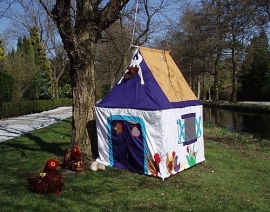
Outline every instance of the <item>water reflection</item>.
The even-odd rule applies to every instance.
[[[268,114],[257,114],[245,113],[227,110],[221,109],[216,108],[204,107],[203,111],[204,117],[204,124],[210,124],[208,123],[214,124],[220,127],[224,127],[230,131],[241,133],[248,133],[261,138],[265,138],[270,139],[270,115]]]

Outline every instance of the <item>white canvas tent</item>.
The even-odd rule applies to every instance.
[[[204,151],[202,105],[190,88],[180,71],[167,51],[152,49],[143,47],[139,47],[134,50],[132,60],[131,58],[130,67],[138,67],[138,73],[128,79],[123,76],[105,98],[95,106],[97,126],[98,144],[99,156],[96,161],[107,166],[120,168],[143,174],[150,175],[164,179],[178,173],[199,163],[205,160]]]

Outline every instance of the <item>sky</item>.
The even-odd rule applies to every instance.
[[[8,39],[9,37],[7,30],[10,25],[10,20],[4,17],[3,16],[3,11],[8,7],[2,3],[0,5],[0,38],[4,38],[5,41],[7,37]],[[16,46],[15,41],[8,41],[8,44],[10,47],[11,48],[7,50],[11,50],[11,49],[13,45]]]
[[[0,33],[1,35],[4,31],[9,25],[9,20],[3,17],[0,19]]]
[[[0,32],[2,32],[8,25],[8,20],[4,18],[1,18],[0,21]]]
[[[4,30],[8,27],[9,23],[8,19],[7,19],[4,17],[2,16],[4,15],[6,10],[7,10],[8,7],[9,9],[8,1],[0,1],[1,2],[0,5],[0,35],[2,34]]]
[[[2,3],[1,2],[0,9],[0,37],[9,37],[9,35],[5,32],[8,28],[10,26],[9,19],[5,18],[6,17],[1,17],[2,12],[8,7]],[[17,41],[10,41],[9,39],[8,44],[8,46],[12,46],[16,46]],[[137,0],[129,0],[131,1],[127,4],[135,4]],[[159,1],[157,0],[149,0],[149,2],[153,1],[153,3],[152,5],[156,4]],[[181,1],[195,2],[200,0],[183,0]],[[15,6],[16,8],[16,5],[15,4],[11,5],[14,7]],[[12,50],[10,49],[9,49],[7,50]],[[11,48],[13,47],[9,47]],[[133,1],[135,2],[132,2]],[[19,8],[18,9],[19,11]]]

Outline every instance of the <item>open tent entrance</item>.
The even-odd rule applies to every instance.
[[[123,169],[127,169],[131,171],[144,174],[146,172],[145,168],[146,164],[146,159],[145,154],[148,153],[145,135],[145,127],[143,122],[140,118],[132,116],[112,116],[108,121],[107,125],[109,134],[108,136],[110,145],[109,150],[111,156],[110,159],[110,163],[115,167]]]

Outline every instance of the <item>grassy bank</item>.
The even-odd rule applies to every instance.
[[[236,103],[231,103],[224,101],[204,101],[202,102],[205,107],[212,107],[216,108],[227,109],[242,112],[249,112],[263,114],[269,114],[270,112],[270,105],[268,104],[256,103],[258,104],[250,103],[244,103],[238,102],[240,103],[234,102]]]
[[[107,167],[106,171],[93,172],[86,170],[81,173],[71,173],[64,170],[59,170],[66,183],[61,194],[35,194],[29,188],[26,179],[30,176],[35,176],[41,172],[45,161],[52,156],[62,162],[63,150],[70,147],[70,118],[61,122],[0,144],[1,161],[0,166],[0,200],[1,204],[0,211],[51,211],[69,211],[73,212],[82,211],[100,212],[111,211],[205,211],[250,211],[263,212],[270,211],[270,182],[269,178],[270,174],[270,141],[266,140],[262,141],[246,136],[230,133],[225,130],[209,126],[204,126],[205,140],[205,148],[206,162],[200,164],[173,177],[163,180]]]

